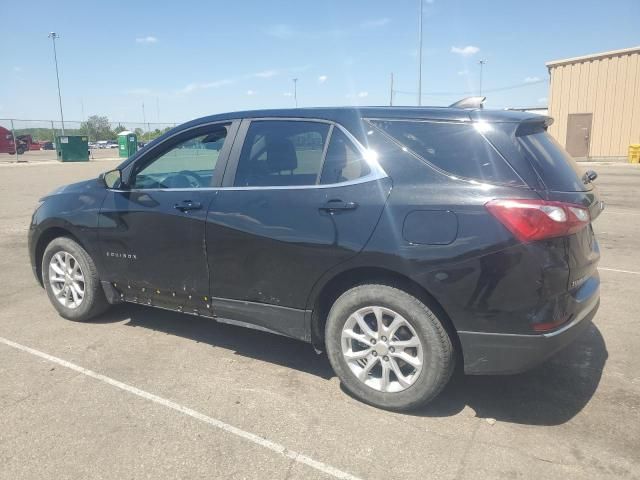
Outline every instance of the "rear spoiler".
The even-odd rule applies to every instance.
[[[460,100],[450,105],[449,104],[449,108],[472,109],[482,109],[485,101],[487,97],[481,96],[470,96],[472,97],[467,97]]]
[[[551,116],[535,115],[533,117],[522,120],[516,130],[515,135],[518,136],[528,135],[537,131],[546,130],[553,124],[554,120]]]

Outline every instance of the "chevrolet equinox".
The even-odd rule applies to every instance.
[[[28,239],[32,269],[61,317],[82,322],[102,313],[111,303],[132,302],[273,332],[308,342],[325,351],[337,376],[355,397],[383,409],[409,409],[432,400],[447,383],[458,361],[468,375],[515,373],[538,364],[586,330],[599,305],[598,246],[591,224],[604,207],[593,184],[595,171],[583,172],[546,131],[553,119],[527,113],[485,110],[471,100],[448,108],[369,107],[269,110],[222,114],[198,119],[174,128],[99,178],[64,186],[44,197],[33,215]]]

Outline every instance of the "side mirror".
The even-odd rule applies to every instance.
[[[103,173],[98,177],[98,181],[104,185],[107,188],[111,189],[116,188],[120,188],[122,185],[122,175],[120,169],[116,169]]]

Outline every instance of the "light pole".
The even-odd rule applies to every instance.
[[[419,8],[419,19],[418,42],[418,97],[417,102],[418,106],[421,106],[422,75],[422,43],[423,45],[422,36],[423,12],[423,0],[419,0],[420,5]]]
[[[483,67],[485,63],[486,65],[486,60],[482,59],[477,63],[479,63],[480,69],[479,89],[479,96],[482,96],[482,91],[483,73]]]
[[[145,105],[143,100],[142,105],[143,123],[143,133],[144,131],[145,126],[147,123],[146,118]],[[144,138],[144,133],[143,135],[143,140]]]
[[[294,88],[294,99],[296,109],[298,107],[297,94],[297,84],[298,78],[293,78]]]
[[[55,40],[59,37],[56,32],[50,32],[47,37],[52,39],[54,58],[56,73],[60,112],[61,117],[62,131],[62,135],[66,134],[65,133],[64,128],[64,121],[62,104],[61,97],[60,84],[58,66],[57,58],[56,45]]]

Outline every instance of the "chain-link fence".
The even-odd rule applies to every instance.
[[[131,131],[137,134],[138,142],[141,146],[166,132],[178,124],[170,123],[119,121],[108,121],[105,117],[99,118],[93,117],[91,121],[64,121],[64,129],[61,121],[51,120],[11,119],[0,119],[0,163],[12,162],[49,161],[57,160],[55,144],[56,138],[61,135],[79,135],[86,136],[89,144],[89,157],[93,160],[118,158],[117,135],[123,131]]]

